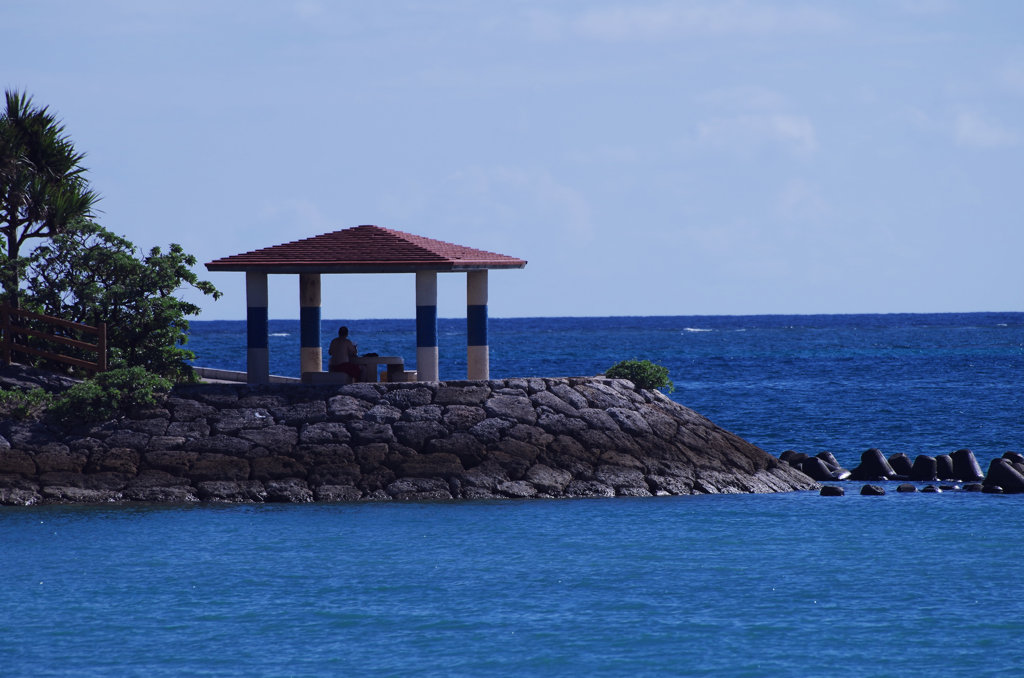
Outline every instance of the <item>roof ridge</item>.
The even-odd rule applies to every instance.
[[[411,270],[459,270],[489,268],[522,268],[526,261],[513,257],[376,225],[359,225],[217,259],[206,264],[208,270],[261,270],[291,273],[293,269],[309,270],[317,266],[325,272],[397,272]]]

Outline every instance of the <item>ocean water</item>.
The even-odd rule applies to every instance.
[[[966,446],[984,460],[1024,446],[1024,313],[780,316],[717,316],[490,319],[491,377],[598,375],[621,359],[648,359],[668,367],[676,388],[670,397],[776,455],[788,449],[814,454],[827,449],[843,464],[856,465],[863,451],[874,446],[889,454],[944,454]],[[324,320],[321,333],[325,347],[343,323],[361,351],[404,356],[408,369],[415,368],[415,321],[410,320]],[[194,322],[190,344],[199,365],[245,371],[244,321]],[[270,321],[271,373],[299,377],[299,331],[297,319]],[[440,378],[466,378],[465,319],[442,319],[439,323]]]
[[[1024,497],[967,493],[856,495],[860,484],[847,484],[848,497],[824,498],[812,493],[613,499],[277,506],[0,507],[0,546],[7,580],[0,590],[0,674],[14,676],[406,676],[832,676],[1010,676],[1024,666],[1024,604],[1016,593],[1016,570],[1024,553],[1019,523]],[[621,358],[648,358],[670,367],[677,399],[771,451],[829,449],[850,466],[868,445],[894,451],[939,453],[970,446],[982,461],[1023,445],[1024,314],[491,320],[493,376],[595,374]],[[233,370],[245,365],[241,323],[195,323],[192,346],[201,364]],[[360,349],[413,357],[411,321],[349,321]],[[274,372],[288,374],[297,358],[297,322],[272,323]],[[459,321],[442,321],[442,378],[458,378],[465,369]]]

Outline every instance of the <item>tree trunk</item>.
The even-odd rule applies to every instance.
[[[19,244],[17,239],[14,234],[10,234],[7,244],[8,254],[8,263],[9,269],[5,274],[3,282],[5,295],[7,299],[7,303],[14,308],[20,308],[19,284],[21,275],[21,263],[19,260]]]

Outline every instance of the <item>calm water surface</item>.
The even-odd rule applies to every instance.
[[[781,495],[444,503],[215,507],[0,507],[0,546],[7,580],[0,590],[0,673],[13,676],[319,676],[323,675],[440,676],[808,676],[1016,676],[1024,662],[1024,606],[1016,592],[1024,497],[952,493],[859,497],[856,483],[842,499],[803,493]],[[913,455],[972,447],[984,465],[1007,449],[1024,450],[1024,313],[938,315],[501,319],[491,320],[492,376],[596,375],[622,358],[645,358],[667,365],[678,388],[672,397],[775,454],[790,448],[812,453],[828,448],[849,467],[868,446]],[[244,370],[244,322],[195,322],[191,345],[202,365]],[[415,358],[412,320],[346,320],[361,350]],[[465,374],[465,320],[441,320],[441,377],[452,380]],[[295,375],[298,369],[298,322],[271,321],[272,372]],[[332,337],[341,321],[324,321],[323,338]]]
[[[468,503],[147,508],[46,507],[0,510],[0,539],[5,546],[7,581],[1,593],[0,649],[5,675],[461,675],[773,675],[1013,675],[1023,660],[1024,605],[1013,591],[1021,552],[1018,523],[1024,497],[960,494],[827,498],[800,492],[786,495]]]

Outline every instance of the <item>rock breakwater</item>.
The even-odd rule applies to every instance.
[[[1024,455],[1011,451],[991,461],[988,473],[984,473],[972,450],[964,448],[939,456],[919,455],[912,461],[905,453],[896,453],[886,458],[880,449],[870,448],[861,455],[861,463],[851,471],[841,467],[830,452],[821,452],[813,457],[790,450],[783,452],[779,459],[818,481],[909,481],[922,482],[945,481],[966,481],[965,491],[981,491],[992,494],[1024,494]],[[961,489],[957,484],[937,487],[929,485],[922,488],[921,492],[938,493],[946,489]],[[861,494],[881,494],[885,491],[876,485],[866,485]],[[916,492],[918,487],[909,483],[898,486],[898,492]],[[842,496],[831,486],[826,486],[821,493],[826,496]]]
[[[43,502],[280,502],[678,495],[709,493],[761,493],[818,488],[817,484],[802,473],[657,392],[636,389],[629,381],[597,378],[537,379],[467,382],[364,384],[331,387],[209,384],[177,387],[159,407],[132,412],[114,421],[68,429],[46,422],[0,421],[0,503],[25,505]]]

